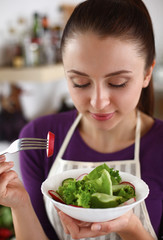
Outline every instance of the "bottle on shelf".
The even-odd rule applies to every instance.
[[[42,27],[43,31],[42,40],[42,53],[43,63],[46,64],[52,64],[56,62],[56,50],[54,44],[53,46],[52,36],[52,32],[51,28],[49,24],[49,20],[47,16],[48,15],[44,15],[42,18]]]
[[[41,21],[41,17],[40,17],[39,13],[35,12],[33,16],[33,21],[32,36],[32,42],[35,42],[40,43],[40,42],[43,32]]]
[[[41,44],[42,34],[42,30],[41,19],[39,13],[35,12],[33,15],[33,23],[30,36],[26,37],[24,40],[25,61],[25,62],[27,66],[37,66],[41,64],[42,62],[42,51]]]
[[[49,24],[49,20],[47,16],[48,15],[44,15],[42,18],[42,27],[44,34],[49,31],[49,27],[50,29]]]
[[[54,60],[58,63],[62,61],[61,56],[60,47],[60,43],[62,31],[62,29],[60,25],[55,25],[51,30],[52,39],[52,43],[55,49],[56,59]]]
[[[15,29],[10,26],[10,41],[5,45],[9,45],[5,49],[5,54],[2,54],[6,56],[5,61],[6,65],[11,66],[17,67],[30,66],[30,67],[37,66],[45,64],[52,64],[56,63],[61,62],[60,47],[60,41],[61,37],[62,27],[59,25],[54,24],[54,25],[50,24],[49,22],[48,14],[43,15],[35,11],[32,15],[32,25],[29,26],[27,22],[23,17],[19,17],[18,21],[19,25]]]
[[[11,40],[7,41],[7,43],[8,46],[6,47],[8,58],[8,62],[7,60],[6,65],[14,67],[19,68],[24,66],[24,57],[23,48],[21,40],[21,35],[18,31],[18,28],[9,27],[9,39]]]

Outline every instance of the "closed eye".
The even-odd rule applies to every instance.
[[[125,82],[126,83],[119,84],[115,84],[109,83],[109,86],[115,88],[121,88],[126,87],[127,83]]]
[[[85,88],[89,86],[91,84],[89,83],[83,84],[79,84],[73,83],[73,87],[76,88]]]

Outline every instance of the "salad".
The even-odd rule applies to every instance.
[[[122,205],[131,203],[135,201],[135,187],[131,183],[127,182],[122,182],[122,180],[118,170],[115,170],[104,163],[94,169],[88,174],[83,174],[77,178],[69,178],[65,179],[56,191],[50,189],[48,192],[55,200],[65,204],[79,207],[88,208],[109,208],[116,207]]]

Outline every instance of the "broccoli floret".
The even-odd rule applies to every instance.
[[[110,168],[109,172],[111,177],[112,184],[115,185],[120,183],[121,181],[121,176],[120,178],[119,171],[117,170],[112,169],[114,168]]]
[[[65,203],[69,205],[70,204],[75,204],[76,200],[75,196],[76,190],[76,179],[74,179],[74,180],[70,182],[66,185],[63,185],[59,187],[57,192],[61,197]]]
[[[81,192],[76,195],[77,199],[77,206],[80,206],[86,208],[90,208],[90,204],[91,194],[88,192],[83,191]]]
[[[83,180],[76,181],[76,179],[72,180],[74,181],[71,181],[65,185],[60,186],[57,192],[61,197],[66,204],[69,205],[74,205],[83,207],[88,208],[90,207],[90,199],[92,194],[95,193],[95,190],[91,183],[86,182]]]

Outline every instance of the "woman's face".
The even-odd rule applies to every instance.
[[[79,34],[73,39],[69,39],[65,47],[63,55],[63,62],[66,76],[71,97],[78,111],[82,113],[85,119],[89,120],[89,123],[94,124],[99,128],[106,129],[112,128],[121,121],[124,117],[128,117],[135,109],[138,103],[142,89],[148,85],[150,78],[145,76],[145,70],[144,72],[145,62],[144,57],[138,54],[134,43],[129,42],[115,38],[110,37],[102,39],[92,33],[85,34]]]

